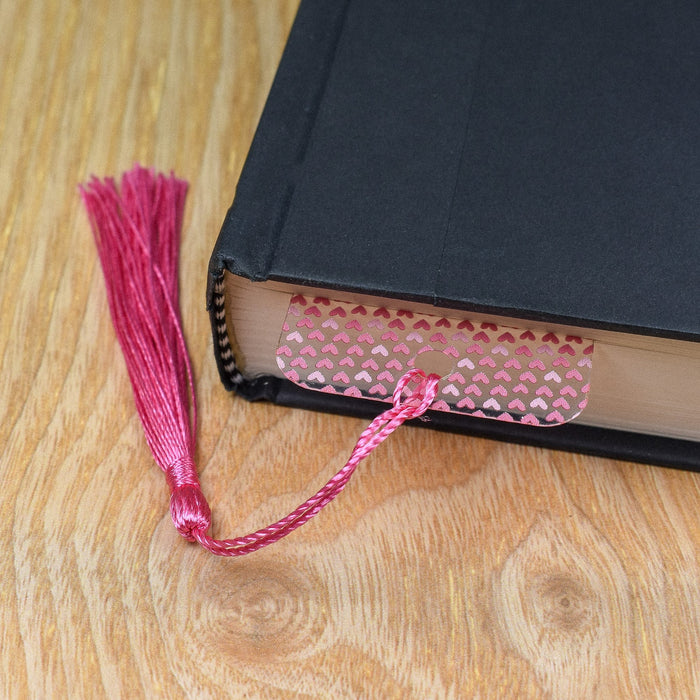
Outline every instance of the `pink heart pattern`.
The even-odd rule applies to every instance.
[[[592,367],[593,341],[574,336],[560,336],[553,332],[511,328],[496,324],[337,301],[321,297],[311,298],[297,293],[291,299],[276,355],[277,366],[287,379],[307,389],[391,402],[394,379],[415,365],[416,357],[425,352],[439,352],[450,360],[452,367],[441,380],[438,396],[431,409],[538,426],[558,425],[574,419],[586,407]],[[323,331],[339,328],[336,319],[344,319],[342,331],[333,335],[331,344]],[[342,368],[355,366],[355,359],[362,369],[349,374]],[[308,364],[303,357],[313,357],[316,361]]]

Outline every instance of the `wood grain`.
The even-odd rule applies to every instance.
[[[201,413],[198,454],[202,483],[214,510],[216,536],[234,536],[286,513],[342,464],[363,426],[362,421],[244,403],[223,392],[216,375],[204,302],[206,261],[230,199],[295,10],[296,0],[91,2],[0,0],[0,447],[0,696],[9,698],[260,697],[700,698],[700,527],[700,475],[521,447],[409,428],[401,429],[362,466],[346,493],[320,517],[278,545],[241,560],[219,560],[178,538],[168,518],[166,485],[145,446],[108,316],[101,275],[75,186],[92,174],[117,174],[137,161],[175,172],[191,182],[184,233],[181,278],[184,323],[194,362]]]

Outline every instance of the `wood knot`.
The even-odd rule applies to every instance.
[[[212,567],[203,583],[201,604],[206,606],[200,620],[200,634],[210,636],[211,644],[227,657],[254,664],[264,660],[288,661],[311,654],[327,625],[325,593],[308,575],[291,565],[258,556],[249,560],[239,559],[234,567]]]
[[[558,628],[563,632],[572,633],[587,627],[593,618],[598,603],[597,599],[585,581],[562,573],[555,573],[534,578],[530,586],[530,599],[533,613],[540,625],[549,628]]]
[[[527,535],[510,554],[493,580],[493,612],[501,636],[510,649],[531,665],[536,677],[549,697],[609,697],[601,688],[616,673],[615,661],[620,649],[615,644],[624,621],[632,616],[629,595],[630,586],[625,572],[614,550],[585,517],[579,515],[574,528],[569,520],[555,519],[546,514],[539,514]]]
[[[595,563],[587,558],[584,551],[556,525],[547,519],[541,518],[533,526],[528,535],[510,555],[494,579],[493,600],[495,614],[510,645],[526,658],[532,659],[555,654],[577,654],[596,645],[605,634],[609,606],[599,570]]]

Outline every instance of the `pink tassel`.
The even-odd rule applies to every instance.
[[[164,472],[171,492],[170,511],[175,526],[182,536],[221,556],[239,556],[256,550],[280,539],[310,519],[342,491],[359,462],[406,420],[423,415],[436,396],[439,377],[413,369],[401,378],[394,393],[394,405],[375,419],[362,434],[346,465],[320,490],[286,517],[250,535],[228,540],[216,540],[206,534],[211,522],[210,508],[201,490],[194,463],[196,424],[196,405],[191,366],[180,321],[177,274],[179,243],[187,185],[184,181],[137,166],[122,176],[119,190],[111,177],[101,181],[94,177],[79,189],[89,216],[105,278],[108,302],[117,337],[123,352],[134,395],[136,407],[144,428],[146,439],[156,462]]]

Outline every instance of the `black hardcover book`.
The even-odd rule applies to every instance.
[[[431,410],[429,426],[550,447],[692,469],[700,464],[700,4],[679,0],[571,3],[552,2],[303,0],[210,263],[208,296],[218,364],[224,385],[248,399],[368,416],[381,411],[397,373],[388,365],[410,364],[425,349],[444,356],[444,410]],[[295,322],[318,323],[297,333]],[[400,325],[408,335],[395,338]]]

